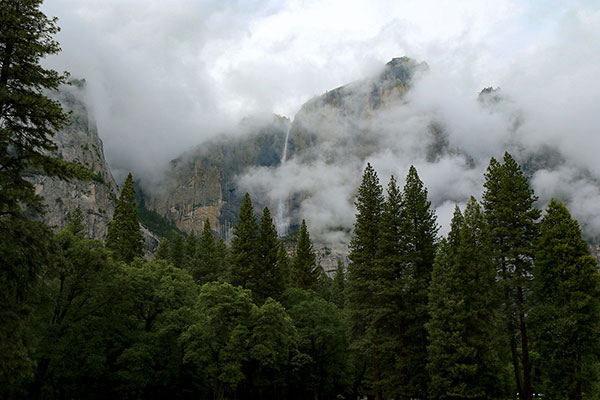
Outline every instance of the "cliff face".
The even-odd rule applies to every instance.
[[[205,220],[209,220],[211,226],[219,232],[221,236],[227,239],[237,215],[244,194],[237,188],[237,176],[243,173],[248,167],[263,166],[274,166],[279,164],[282,153],[289,120],[277,115],[269,119],[260,121],[248,120],[242,122],[236,134],[224,134],[221,138],[205,144],[180,156],[171,162],[161,183],[153,188],[145,188],[145,205],[148,209],[153,210],[171,221],[182,231],[188,233],[193,230],[197,233],[201,231]],[[259,209],[262,204],[256,203],[254,208]]]
[[[66,161],[76,162],[88,168],[95,174],[95,179],[88,181],[75,180],[68,182],[39,175],[32,178],[37,194],[43,196],[47,211],[43,218],[50,226],[60,229],[66,225],[66,215],[74,210],[79,206],[83,214],[86,228],[86,233],[89,237],[101,239],[105,237],[108,223],[112,217],[116,200],[118,196],[118,187],[112,175],[104,157],[102,142],[99,138],[95,124],[91,118],[85,104],[85,81],[74,80],[72,86],[65,86],[57,93],[51,96],[60,101],[64,109],[71,112],[71,124],[56,134],[54,139],[58,147],[56,156]]]
[[[371,123],[374,116],[402,102],[404,94],[410,89],[412,80],[416,74],[424,72],[429,68],[426,63],[418,63],[408,57],[399,57],[388,62],[381,73],[372,78],[351,83],[329,91],[305,103],[295,117],[291,128],[289,145],[290,153],[294,153],[306,160],[320,157],[331,161],[340,156],[337,149],[353,149],[357,156],[370,153],[377,140],[377,129],[372,127]]]
[[[71,123],[54,136],[54,140],[57,145],[56,157],[85,166],[95,174],[94,179],[87,181],[72,180],[68,182],[41,175],[33,176],[31,180],[35,187],[37,194],[43,196],[46,212],[41,218],[57,231],[64,228],[67,222],[67,215],[80,206],[84,218],[85,232],[88,237],[101,240],[106,236],[108,223],[112,220],[114,209],[119,193],[119,189],[105,160],[102,142],[98,135],[96,126],[86,106],[85,93],[85,80],[74,80],[71,86],[62,86],[59,92],[50,95],[61,103],[63,108],[71,113]],[[141,226],[145,239],[145,254],[152,254],[158,246],[159,238],[147,229]]]
[[[351,147],[368,150],[370,141],[376,140],[368,126],[355,123],[358,121],[368,121],[371,115],[399,101],[410,86],[411,80],[416,73],[429,69],[425,63],[419,64],[407,57],[392,59],[378,76],[332,90],[307,102],[296,115],[291,127],[288,119],[275,116],[269,121],[243,121],[237,136],[224,135],[222,139],[204,144],[172,161],[162,183],[152,189],[145,188],[145,205],[171,221],[183,232],[200,231],[206,218],[226,240],[236,219],[243,195],[237,187],[237,177],[252,167],[273,167],[280,164],[286,133],[289,127],[288,159],[294,156],[307,160],[318,156],[333,159],[339,156],[334,149]],[[255,203],[261,199],[254,199],[255,210],[260,210],[264,204]]]

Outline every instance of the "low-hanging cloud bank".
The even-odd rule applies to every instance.
[[[429,197],[437,211],[443,234],[447,232],[455,204],[463,206],[471,195],[481,199],[485,171],[491,157],[502,158],[504,151],[508,151],[536,171],[531,177],[532,186],[539,197],[538,206],[543,208],[553,196],[567,204],[589,238],[600,236],[600,134],[600,113],[596,110],[600,100],[600,82],[593,78],[600,72],[600,40],[591,40],[599,37],[600,13],[590,15],[572,14],[562,22],[560,40],[546,46],[528,51],[501,76],[489,78],[502,88],[493,95],[503,98],[498,102],[493,100],[483,101],[476,95],[483,87],[476,87],[470,70],[458,68],[453,62],[430,64],[430,71],[415,78],[413,87],[402,100],[370,116],[368,120],[344,121],[336,125],[334,115],[319,130],[326,143],[340,143],[339,137],[368,134],[376,138],[374,147],[364,156],[364,148],[353,148],[346,139],[334,152],[338,154],[332,158],[330,144],[322,147],[329,157],[306,163],[293,158],[284,168],[251,170],[239,180],[241,185],[271,199],[295,197],[300,192],[305,199],[299,210],[299,217],[307,219],[310,227],[324,241],[342,246],[348,241],[354,215],[353,201],[362,171],[367,161],[375,167],[384,186],[394,174],[401,185],[411,163],[415,165],[429,192]],[[432,159],[430,149],[436,138],[432,135],[432,122],[438,123],[445,138],[445,150]],[[348,124],[362,126],[362,130],[348,129]]]
[[[596,183],[600,170],[598,159],[600,84],[596,78],[600,72],[600,13],[594,1],[566,1],[552,4],[511,0],[467,1],[445,5],[433,0],[410,4],[383,0],[364,2],[331,1],[224,1],[45,0],[45,12],[60,17],[62,54],[46,61],[52,67],[87,79],[90,99],[109,162],[117,173],[132,170],[138,176],[156,175],[167,162],[185,150],[229,130],[245,115],[275,113],[292,116],[306,100],[324,91],[373,74],[392,57],[406,55],[429,64],[430,72],[416,78],[404,101],[379,112],[367,121],[349,121],[361,131],[369,131],[374,139],[367,147],[357,148],[356,132],[344,125],[324,127],[322,153],[309,163],[291,158],[284,168],[252,170],[240,178],[240,185],[276,204],[280,198],[294,198],[300,205],[294,218],[306,218],[315,235],[333,243],[345,243],[354,218],[353,197],[366,161],[373,163],[385,185],[392,174],[402,182],[410,164],[416,165],[445,230],[455,203],[463,204],[470,195],[481,196],[483,174],[491,156],[501,157],[505,149],[522,156],[550,145],[561,153],[564,163],[558,168],[537,172],[531,180],[543,206],[551,195],[565,199],[591,235],[599,232]],[[432,120],[442,125],[449,151],[432,160],[429,156]],[[477,100],[477,92],[488,85],[499,86],[505,101],[487,107]]]

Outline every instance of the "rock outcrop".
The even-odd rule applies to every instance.
[[[106,236],[108,224],[112,219],[119,192],[119,188],[113,177],[104,155],[103,146],[94,121],[86,105],[86,87],[85,80],[73,80],[71,86],[62,86],[59,92],[50,95],[62,104],[63,108],[71,113],[71,123],[56,134],[53,139],[57,145],[56,157],[66,161],[74,162],[86,167],[94,174],[94,179],[87,181],[73,180],[69,182],[37,174],[31,178],[37,194],[43,196],[46,212],[42,217],[44,221],[57,230],[64,228],[67,222],[69,214],[79,207],[84,217],[85,233],[89,238],[102,239]],[[145,255],[152,254],[158,247],[159,238],[145,227],[141,226],[145,241]]]
[[[279,164],[284,145],[285,135],[290,122],[285,117],[273,116],[266,121],[246,120],[242,122],[237,133],[225,134],[218,139],[200,146],[171,161],[162,181],[158,186],[150,189],[144,188],[145,199],[145,207],[155,211],[175,224],[179,230],[188,233],[193,230],[197,233],[202,231],[204,222],[208,219],[211,225],[226,240],[231,232],[231,228],[236,220],[244,193],[239,190],[237,184],[237,176],[243,173],[248,167],[265,166],[275,166]],[[254,208],[258,209],[263,205],[256,203]]]
[[[221,236],[227,239],[236,220],[243,195],[238,188],[236,178],[250,167],[273,167],[279,165],[290,120],[284,117],[274,116],[268,121],[245,120],[240,127],[241,133],[225,135],[219,140],[203,144],[172,161],[159,188],[145,188],[145,206],[165,217],[184,232],[201,231],[204,221],[208,219]],[[370,115],[399,101],[410,86],[411,80],[415,74],[428,69],[427,65],[405,57],[395,58],[386,64],[382,72],[373,78],[352,83],[330,91],[307,102],[294,118],[289,137],[288,158],[296,156],[309,160],[317,154],[321,157],[336,157],[334,148],[343,148],[352,142],[353,148],[367,148],[372,137],[364,126],[356,125],[356,121],[368,120]],[[255,209],[259,210],[264,205],[256,202]]]
[[[71,123],[55,135],[54,140],[58,147],[56,153],[57,157],[66,161],[75,162],[88,168],[95,175],[94,179],[87,181],[72,180],[68,182],[40,175],[31,178],[37,194],[43,196],[47,211],[43,218],[49,225],[57,229],[61,229],[66,225],[67,215],[79,206],[83,214],[87,235],[92,238],[102,239],[106,236],[108,222],[111,220],[118,195],[118,187],[104,158],[103,145],[97,131],[96,126],[87,109],[85,99],[85,80],[74,80],[70,86],[63,86],[58,93],[52,93],[52,97],[61,102],[64,109],[71,112]]]

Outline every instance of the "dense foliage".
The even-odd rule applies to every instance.
[[[269,210],[265,207],[259,220],[246,193],[229,250],[206,220],[202,232],[163,240],[153,258],[144,259],[132,175],[126,179],[105,242],[85,238],[81,210],[74,210],[65,229],[57,233],[30,218],[31,211],[41,211],[40,200],[25,177],[31,169],[66,178],[76,170],[50,157],[52,133],[67,120],[59,105],[44,97],[42,89],[55,89],[64,78],[39,66],[40,57],[59,51],[51,36],[58,28],[39,11],[40,0],[0,1],[0,261],[0,398],[181,399],[355,399],[359,397],[399,399],[515,399],[531,400],[536,393],[550,399],[596,399],[600,393],[600,292],[598,268],[566,207],[552,200],[540,224],[535,195],[517,162],[507,153],[501,163],[492,158],[487,172],[482,204],[472,197],[463,212],[457,207],[448,236],[441,239],[426,188],[411,165],[402,191],[392,176],[385,196],[374,168],[367,164],[356,200],[357,211],[347,268],[341,262],[333,280],[326,276],[317,261],[306,222],[301,223],[295,248],[278,238]]]

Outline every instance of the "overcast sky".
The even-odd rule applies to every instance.
[[[529,54],[560,40],[562,26],[571,18],[597,18],[598,1],[524,1],[520,0],[422,1],[343,0],[323,1],[275,1],[253,0],[228,1],[156,0],[46,0],[42,8],[49,15],[58,17],[62,32],[57,36],[64,51],[48,62],[55,69],[70,71],[73,76],[87,78],[107,155],[114,167],[127,169],[147,167],[158,160],[170,159],[181,151],[248,115],[260,112],[271,112],[292,116],[304,101],[327,90],[369,75],[393,57],[406,55],[452,73],[469,70],[470,80],[462,90],[475,91],[484,86],[496,85],[513,66]],[[137,157],[130,156],[133,147]]]
[[[142,173],[156,169],[185,150],[235,125],[244,116],[274,112],[291,117],[307,99],[344,84],[373,74],[393,57],[406,56],[429,63],[431,73],[410,94],[412,116],[433,112],[447,124],[450,140],[484,161],[501,151],[507,135],[507,118],[480,111],[473,99],[484,86],[500,86],[526,117],[521,143],[534,147],[548,143],[560,147],[569,161],[562,172],[549,172],[535,177],[543,198],[551,197],[554,189],[570,187],[600,200],[600,193],[581,181],[575,171],[582,166],[600,178],[600,1],[538,0],[397,1],[373,0],[287,1],[241,0],[237,1],[147,0],[46,0],[42,8],[48,15],[59,17],[61,54],[46,61],[49,66],[87,79],[90,99],[110,166],[119,173],[130,170]],[[423,174],[442,188],[432,188],[433,195],[443,189],[449,167],[422,165]],[[463,172],[467,185],[464,195],[480,186],[482,170],[469,171],[450,159],[447,164]],[[578,217],[591,216],[600,230],[600,216],[593,203],[580,201],[586,205]],[[356,175],[356,170],[339,171],[338,178]],[[381,168],[385,174],[398,173],[381,161]],[[448,203],[440,206],[451,214],[454,205]],[[384,152],[375,155],[380,161],[388,158]],[[410,160],[401,161],[404,169]]]

